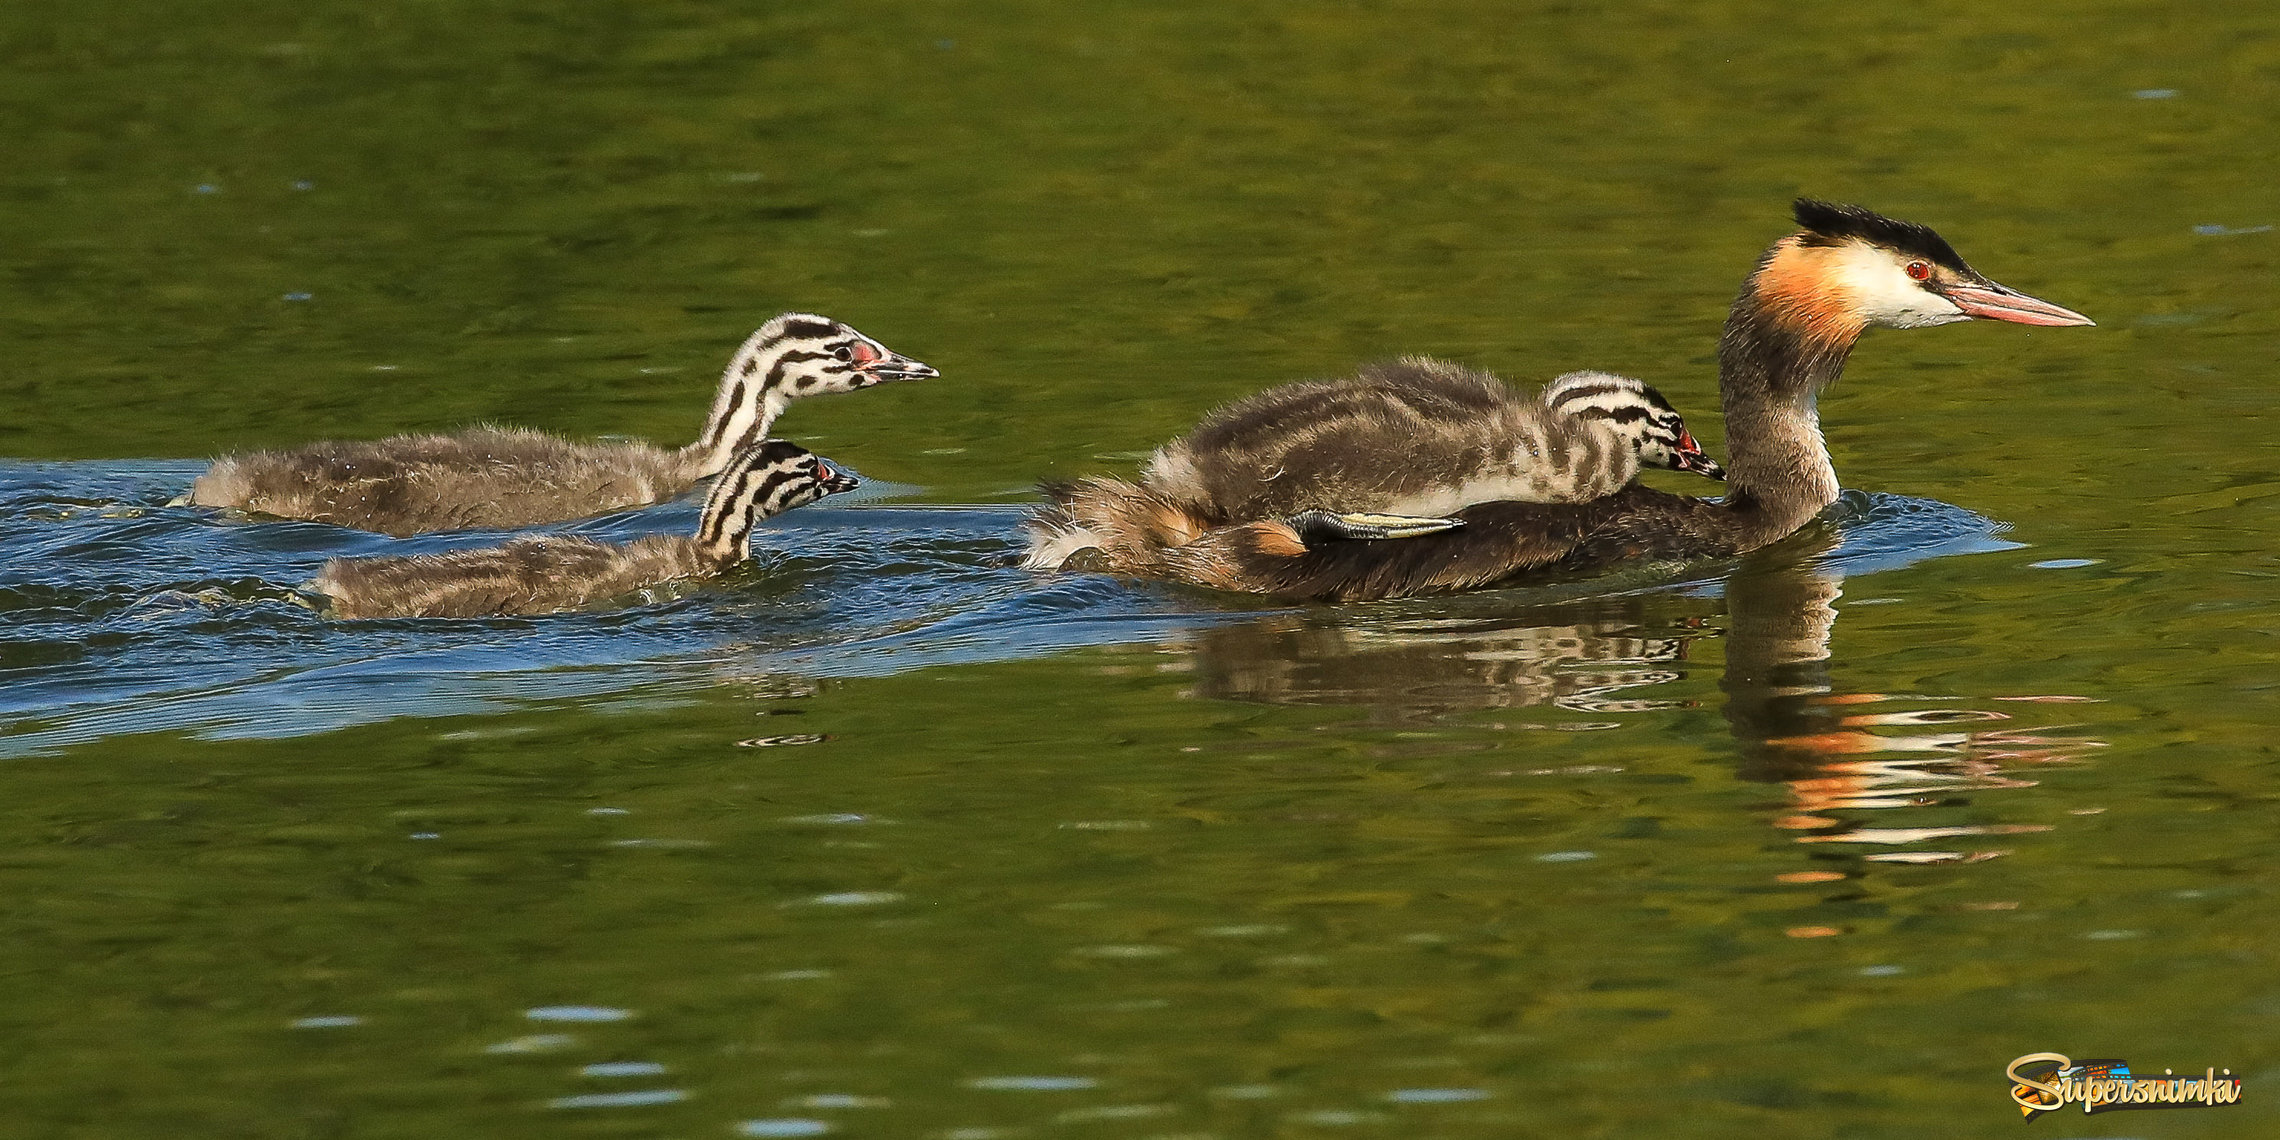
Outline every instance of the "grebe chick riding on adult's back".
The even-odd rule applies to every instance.
[[[1799,229],[1766,250],[1732,305],[1719,345],[1721,397],[1726,421],[1728,494],[1720,501],[1674,495],[1635,485],[1583,503],[1473,502],[1451,513],[1452,528],[1393,541],[1348,541],[1277,518],[1205,518],[1149,487],[1096,479],[1048,489],[1052,501],[1029,522],[1033,565],[1094,545],[1100,569],[1235,591],[1324,600],[1364,599],[1475,588],[1538,569],[1599,567],[1631,559],[1717,557],[1755,549],[1791,533],[1836,499],[1839,486],[1819,430],[1815,398],[1840,372],[1858,337],[1869,327],[1918,328],[1978,318],[2047,326],[2092,324],[2088,317],[2001,286],[1972,270],[1935,231],[1858,208],[1801,199],[1794,206]],[[1442,474],[1451,483],[1470,478],[1470,469]]]
[[[592,515],[674,498],[725,467],[737,454],[761,440],[792,399],[821,393],[854,391],[887,382],[935,377],[935,368],[893,352],[844,323],[811,314],[787,313],[770,320],[743,342],[724,373],[711,412],[698,440],[674,451],[637,441],[573,441],[531,430],[481,427],[449,435],[403,435],[375,441],[337,441],[223,458],[194,483],[187,502],[333,524],[401,536],[442,530],[519,527]]]
[[[1442,516],[1470,504],[1490,501],[1585,502],[1629,485],[1644,466],[1723,477],[1722,469],[1702,451],[1680,416],[1658,392],[1636,379],[1599,372],[1574,372],[1558,378],[1532,397],[1491,375],[1429,357],[1408,357],[1366,366],[1354,378],[1284,384],[1209,413],[1195,430],[1155,451],[1138,485],[1099,477],[1048,490],[1057,502],[1103,506],[1090,512],[1080,506],[1061,520],[1034,519],[1027,566],[1056,567],[1078,551],[1097,547],[1113,566],[1128,556],[1145,562],[1150,548],[1233,523],[1273,519],[1288,524],[1303,542],[1418,536],[1462,525]]]
[[[1482,501],[1584,502],[1610,494],[1630,483],[1644,466],[1722,477],[1722,469],[1700,449],[1678,412],[1655,389],[1629,377],[1581,371],[1560,376],[1532,397],[1489,374],[1422,356],[1365,366],[1353,379],[1281,385],[1208,414],[1191,433],[1156,450],[1143,474],[1142,485],[1210,523],[1264,519],[1316,508],[1434,516]]]

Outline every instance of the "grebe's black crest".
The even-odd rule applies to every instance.
[[[1945,239],[1925,225],[1890,218],[1861,206],[1831,203],[1801,197],[1792,204],[1796,223],[1807,231],[1806,244],[1833,245],[1846,240],[1859,240],[1922,258],[1959,272],[1974,273]]]

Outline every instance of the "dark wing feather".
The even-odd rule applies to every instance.
[[[1177,577],[1197,585],[1308,600],[1346,601],[1449,592],[1491,585],[1538,572],[1595,569],[1638,558],[1687,559],[1732,554],[1732,543],[1723,537],[1716,503],[1635,486],[1582,505],[1501,501],[1473,505],[1455,514],[1463,527],[1421,537],[1374,541],[1334,541],[1302,546],[1284,523],[1257,523],[1224,528],[1165,554]]]

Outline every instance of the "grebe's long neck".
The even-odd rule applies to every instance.
[[[1790,533],[1837,499],[1840,487],[1817,421],[1817,394],[1837,379],[1865,324],[1834,304],[1794,265],[1794,238],[1775,245],[1736,298],[1719,343],[1722,400],[1728,452],[1728,501],[1752,531],[1768,532],[1755,545]]]
[[[774,419],[782,413],[790,398],[782,385],[787,353],[796,346],[765,328],[750,336],[733,356],[722,377],[716,399],[698,440],[679,450],[677,458],[690,473],[691,482],[720,473],[741,451],[765,439]]]
[[[708,494],[693,543],[698,556],[714,569],[723,569],[749,557],[749,539],[758,522],[774,513],[769,503],[785,475],[766,463],[758,450],[745,453],[725,469]]]

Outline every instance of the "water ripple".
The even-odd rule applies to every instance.
[[[614,1108],[651,1106],[678,1102],[688,1098],[686,1091],[674,1089],[655,1089],[608,1093],[584,1094],[555,1098],[548,1102],[548,1107],[558,1109]]]
[[[730,681],[797,695],[818,677],[883,675],[954,662],[1013,660],[1088,646],[1166,641],[1291,610],[1081,574],[1039,576],[1013,568],[1022,507],[813,506],[770,521],[755,539],[764,570],[748,570],[653,605],[535,618],[337,622],[319,617],[295,590],[330,556],[442,550],[495,543],[498,533],[468,532],[399,540],[316,524],[238,519],[168,503],[202,468],[194,462],[0,463],[0,680],[0,755],[35,754],[122,733],[183,732],[209,738],[296,736],[397,717],[489,713],[544,700],[669,702]],[[1886,569],[1930,557],[2007,548],[1995,523],[1942,503],[1855,492],[1830,515],[1844,542],[1824,560],[1850,574]],[[610,540],[693,528],[697,504],[685,501],[571,523],[560,529]],[[1611,693],[1664,676],[1651,645],[1630,662],[1611,662],[1603,679],[1577,678],[1564,698],[1584,711],[1622,711]],[[1671,581],[1642,571],[1536,590],[1549,598],[1659,590],[1717,593],[1721,580]],[[744,741],[753,748],[825,744],[819,735],[779,734]],[[1469,600],[1442,599],[1430,620],[1461,622]],[[1395,622],[1423,612],[1397,603],[1369,611]]]

